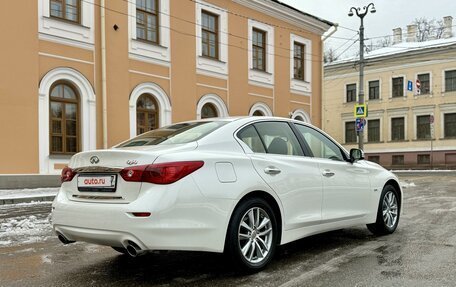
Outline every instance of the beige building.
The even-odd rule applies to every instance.
[[[321,126],[322,56],[322,36],[333,24],[273,0],[38,0],[34,1],[0,1],[0,11],[2,43],[0,57],[0,174],[56,174],[67,164],[71,155],[79,151],[109,147],[139,133],[175,122],[201,118],[246,115],[271,115],[297,118]],[[22,20],[18,21],[17,11],[21,11]]]
[[[452,36],[452,16],[444,18],[445,27],[443,38],[424,42],[416,42],[416,26],[409,25],[403,41],[401,28],[394,29],[394,44],[390,47],[383,48],[367,53],[364,85],[365,99],[368,106],[367,126],[364,130],[364,149],[369,160],[377,162],[386,167],[395,169],[408,168],[456,168],[456,38]],[[359,75],[356,58],[331,63],[325,66],[323,106],[323,128],[348,148],[357,147],[358,138],[355,129],[354,106],[357,102]]]

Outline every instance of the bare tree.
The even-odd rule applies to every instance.
[[[434,19],[428,19],[424,17],[420,17],[422,18],[416,18],[413,22],[417,27],[417,34],[416,34],[418,42],[422,42],[427,41],[433,39],[439,39],[443,37],[444,28],[444,24],[442,20],[437,21]]]
[[[328,47],[330,48],[325,49],[324,56],[324,63],[330,63],[334,61],[338,60],[338,56],[336,55],[335,51],[332,47]]]
[[[381,39],[377,41],[377,47],[381,47],[380,48],[392,46],[392,41],[390,36],[386,36]]]

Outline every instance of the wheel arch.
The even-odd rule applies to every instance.
[[[233,209],[231,213],[228,222],[228,226],[231,221],[234,213],[241,203],[251,198],[260,198],[266,201],[270,205],[273,210],[274,214],[276,217],[278,232],[277,231],[278,237],[277,242],[279,246],[281,241],[282,235],[282,213],[279,204],[273,195],[265,191],[260,190],[256,190],[248,193],[243,196],[237,203]],[[225,247],[226,245],[229,228],[227,228],[225,235]]]
[[[402,210],[402,198],[403,196],[402,191],[400,185],[396,180],[392,179],[391,179],[387,181],[384,186],[385,188],[388,185],[390,185],[394,187],[398,192],[398,197],[399,195],[398,202],[399,200],[399,205],[401,208],[401,212]]]

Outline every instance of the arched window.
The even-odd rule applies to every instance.
[[[156,100],[149,94],[143,94],[138,98],[136,106],[137,134],[138,135],[151,130],[159,128],[158,111],[158,106]]]
[[[264,113],[259,110],[255,110],[255,113],[254,111],[253,116],[266,116],[263,114]]]
[[[214,105],[210,103],[206,103],[202,108],[201,113],[201,119],[218,117],[218,114],[216,109]]]
[[[73,86],[66,82],[57,82],[50,88],[50,108],[49,112],[50,118],[50,154],[73,154],[80,151],[80,137],[79,129],[80,125],[79,120],[79,96]]]

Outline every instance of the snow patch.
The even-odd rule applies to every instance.
[[[35,189],[14,189],[0,190],[0,200],[8,199],[37,197],[54,196],[58,193],[59,189],[60,188],[39,188]]]
[[[412,187],[416,187],[415,183],[413,182],[400,182],[401,187],[405,188]]]
[[[52,228],[50,223],[51,217],[51,213],[47,217],[43,218],[36,218],[38,217],[33,215],[29,216],[24,216],[13,218],[9,218],[0,222],[0,245],[5,246],[9,246],[18,243],[24,244],[25,243],[34,243],[43,241],[47,239],[52,233]]]

